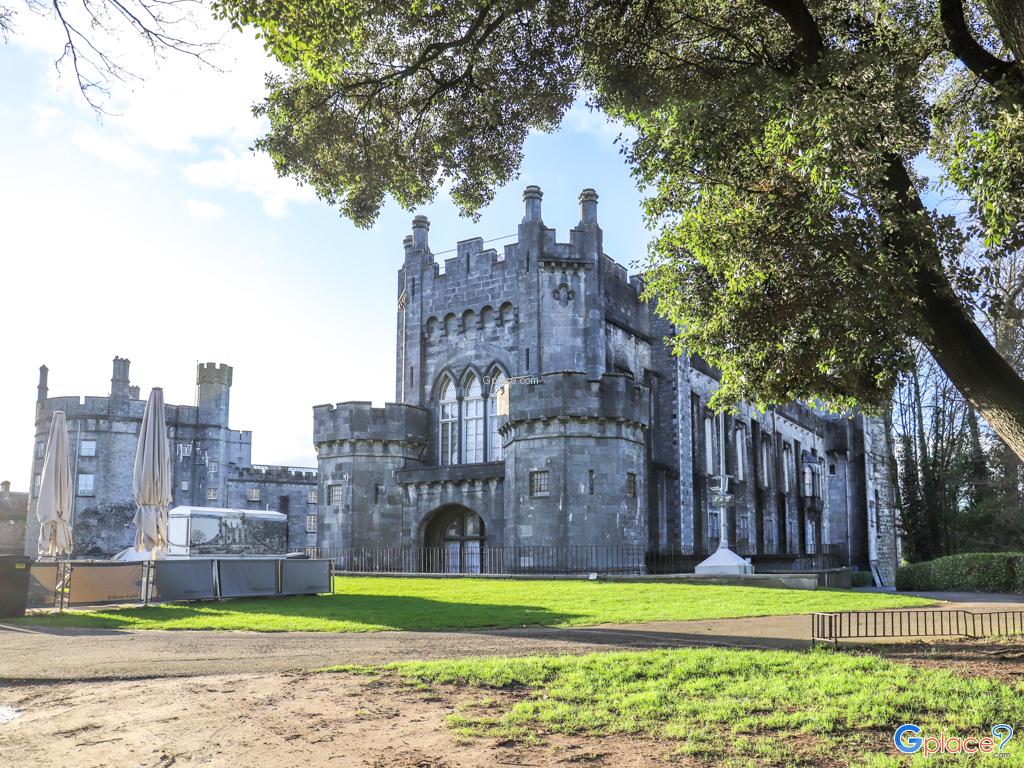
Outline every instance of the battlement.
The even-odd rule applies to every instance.
[[[509,422],[555,419],[607,419],[630,422],[645,426],[649,426],[650,404],[650,391],[646,386],[636,383],[630,376],[608,373],[597,379],[588,378],[584,372],[566,371],[548,373],[522,380],[510,379],[507,392]]]
[[[230,387],[232,383],[233,369],[231,365],[209,362],[197,364],[197,384],[219,384]]]
[[[254,464],[247,467],[239,467],[234,470],[230,479],[260,482],[299,482],[306,481],[312,483],[317,482],[318,472],[317,468],[311,467],[298,467],[275,465]]]
[[[314,444],[333,441],[356,440],[368,440],[409,443],[426,443],[429,416],[426,410],[412,405],[388,403],[382,408],[374,408],[370,402],[357,401],[340,403],[333,405],[319,405],[314,407]]]

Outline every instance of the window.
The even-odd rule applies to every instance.
[[[177,451],[179,458],[184,458],[192,456],[192,444],[189,442],[183,442],[177,444]]]
[[[95,478],[94,474],[87,474],[83,473],[78,475],[78,496],[94,496]]]
[[[459,435],[458,420],[458,404],[455,387],[451,379],[446,377],[442,385],[440,398],[439,415],[439,438],[440,442],[439,451],[440,465],[451,465],[459,463],[459,450],[458,439]]]
[[[34,476],[33,487],[33,495],[38,498],[41,484],[41,474],[37,474]]]
[[[637,495],[637,477],[636,473],[630,472],[626,476],[626,482],[627,496],[635,498]]]
[[[792,476],[795,472],[793,461],[793,455],[792,446],[788,443],[783,446],[783,492],[788,494],[791,489]]]
[[[38,458],[43,458],[45,454],[45,449],[46,445],[44,441],[37,441],[35,445],[35,456]]]
[[[705,473],[710,476],[715,474],[714,425],[714,420],[712,414],[705,414],[704,423]]]
[[[738,425],[735,430],[735,457],[736,461],[735,470],[735,476],[738,481],[745,481],[746,477],[746,432],[745,427]]]
[[[535,497],[540,496],[549,496],[549,471],[531,471],[529,475],[529,481],[530,495]]]
[[[213,460],[209,460],[207,464],[207,470],[209,474],[215,474],[218,472],[219,466],[218,462]]]
[[[255,488],[249,488],[247,491],[247,500],[251,502],[259,502],[261,498],[261,489],[257,487]]]
[[[182,480],[180,483],[180,490],[183,491],[188,491],[190,486],[188,480]]]
[[[318,503],[318,491],[315,489],[307,491],[307,503],[314,504]]]
[[[306,533],[316,533],[318,526],[318,518],[316,514],[306,514],[306,520],[305,529]]]
[[[96,440],[90,439],[88,440],[82,440],[80,444],[80,451],[79,455],[82,457],[96,457]]]
[[[214,501],[218,499],[218,490],[215,488],[209,488],[207,491],[207,501]]]
[[[805,497],[816,498],[821,498],[820,465],[816,463],[806,462],[803,466],[803,492]]]
[[[464,441],[464,463],[478,463],[484,461],[484,403],[480,383],[476,376],[471,374],[466,383],[463,403]]]
[[[488,414],[490,425],[488,439],[489,461],[501,461],[503,457],[502,437],[499,432],[499,427],[503,422],[503,418],[498,412],[498,394],[507,381],[503,371],[496,369],[491,373],[489,390],[490,396],[487,402]]]
[[[595,471],[591,469],[592,470],[588,470],[588,489],[589,495],[594,495],[595,481]]]
[[[339,484],[329,486],[329,503],[335,505],[343,503],[344,497],[344,486]]]
[[[525,348],[525,368],[527,372],[530,370],[530,348]]]
[[[771,446],[770,439],[764,438],[761,443],[761,475],[762,486],[766,488],[770,487],[771,483],[772,470],[771,465]]]
[[[383,483],[378,482],[374,484],[374,505],[377,505],[381,503],[385,500],[385,487]]]

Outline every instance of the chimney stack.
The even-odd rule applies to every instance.
[[[542,222],[541,213],[541,202],[543,194],[540,188],[535,185],[529,185],[523,190],[524,212],[523,223],[536,222]]]
[[[412,231],[413,247],[416,249],[429,250],[428,240],[429,220],[425,215],[418,215],[413,218],[412,225]]]
[[[580,212],[580,225],[597,225],[597,207],[598,195],[594,189],[590,188],[586,188],[579,194]]]

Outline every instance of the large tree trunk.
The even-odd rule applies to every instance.
[[[944,278],[934,275],[923,275],[919,281],[917,293],[922,302],[922,315],[929,332],[921,339],[950,380],[1018,457],[1024,460],[1024,381],[992,345],[967,313],[959,299],[953,294]]]
[[[1003,41],[1012,52],[1017,62],[1024,62],[1024,8],[1022,8],[1020,0],[984,0],[983,3],[996,25]]]

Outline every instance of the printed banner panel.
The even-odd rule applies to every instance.
[[[151,599],[155,601],[175,601],[212,599],[216,598],[214,574],[214,561],[206,559],[198,560],[170,560],[156,561],[154,565],[155,569],[153,589]]]
[[[283,559],[281,563],[281,595],[297,595],[326,593],[331,591],[330,576],[330,560]]]
[[[236,559],[218,561],[219,569],[220,597],[272,596],[277,594],[277,560],[271,559]]]

